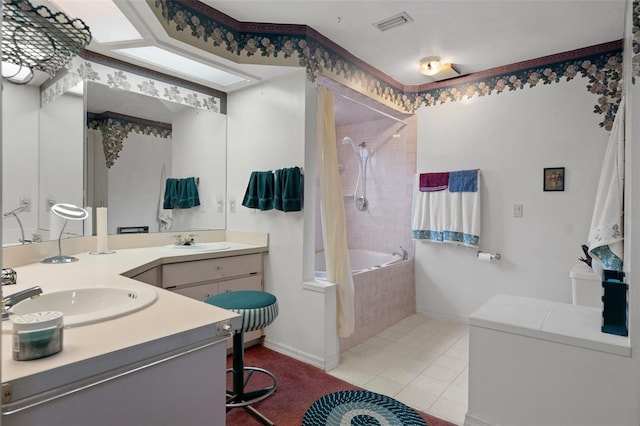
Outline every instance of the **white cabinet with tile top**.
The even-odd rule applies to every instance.
[[[469,367],[469,402],[465,425],[577,425],[631,424],[634,403],[631,388],[635,385],[629,373],[632,360],[629,338],[600,332],[602,311],[596,308],[516,296],[498,295],[491,299],[473,313],[470,318]]]

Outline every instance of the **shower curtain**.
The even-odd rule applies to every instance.
[[[592,266],[596,273],[601,277],[602,269],[622,271],[623,265],[623,212],[624,156],[624,98],[622,98],[612,127],[600,177],[588,240],[589,254],[593,259]]]
[[[334,106],[333,94],[328,88],[318,87],[317,98],[317,143],[320,162],[319,173],[321,193],[321,212],[324,246],[326,261],[327,281],[337,284],[337,315],[338,333],[340,337],[347,337],[353,333],[355,328],[354,295],[354,288],[348,251],[346,232],[346,218],[344,208],[344,202],[337,162],[337,153],[334,116]]]

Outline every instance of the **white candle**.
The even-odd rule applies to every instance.
[[[96,220],[97,242],[97,253],[106,253],[109,251],[108,246],[107,221],[107,207],[98,207],[96,210]]]

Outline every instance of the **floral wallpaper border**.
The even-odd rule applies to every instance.
[[[586,90],[598,96],[598,102],[593,109],[595,113],[603,116],[600,126],[610,131],[622,94],[622,65],[623,59],[622,40],[612,42],[517,63],[449,80],[419,86],[409,89],[407,93],[414,92],[409,97],[413,99],[415,108],[453,101],[459,101],[465,98],[479,97],[536,86],[571,80],[580,76],[587,80]]]
[[[309,81],[315,81],[318,75],[326,76],[395,109],[410,113],[423,106],[427,107],[439,103],[458,101],[465,97],[483,96],[547,84],[573,79],[578,76],[587,78],[587,91],[598,95],[598,103],[594,107],[594,112],[603,116],[600,126],[610,129],[622,93],[620,86],[622,70],[622,41],[616,41],[595,47],[601,51],[588,53],[583,57],[575,57],[576,52],[594,50],[590,48],[565,53],[569,60],[556,55],[515,64],[517,70],[506,72],[504,67],[455,79],[418,86],[406,86],[377,70],[306,25],[295,25],[240,22],[223,13],[200,2],[171,0],[146,0],[170,36],[217,55],[241,63],[256,63],[305,67]]]
[[[99,114],[87,112],[87,129],[99,130],[102,134],[103,148],[107,168],[111,167],[119,157],[119,154],[123,148],[124,139],[132,132],[144,135],[168,139],[172,139],[172,125],[168,123],[164,123],[107,111],[103,113]]]
[[[52,101],[82,81],[91,81],[112,87],[191,106],[195,108],[209,110],[226,115],[226,93],[190,82],[130,64],[89,51],[84,51],[78,56],[74,57],[70,64],[70,70],[66,74],[42,88],[41,93],[41,105],[43,106]]]

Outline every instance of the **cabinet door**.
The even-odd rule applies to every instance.
[[[196,286],[188,287],[180,287],[169,289],[172,291],[179,294],[201,301],[205,300],[205,299],[218,293],[218,283],[212,283],[210,284],[205,284]]]

